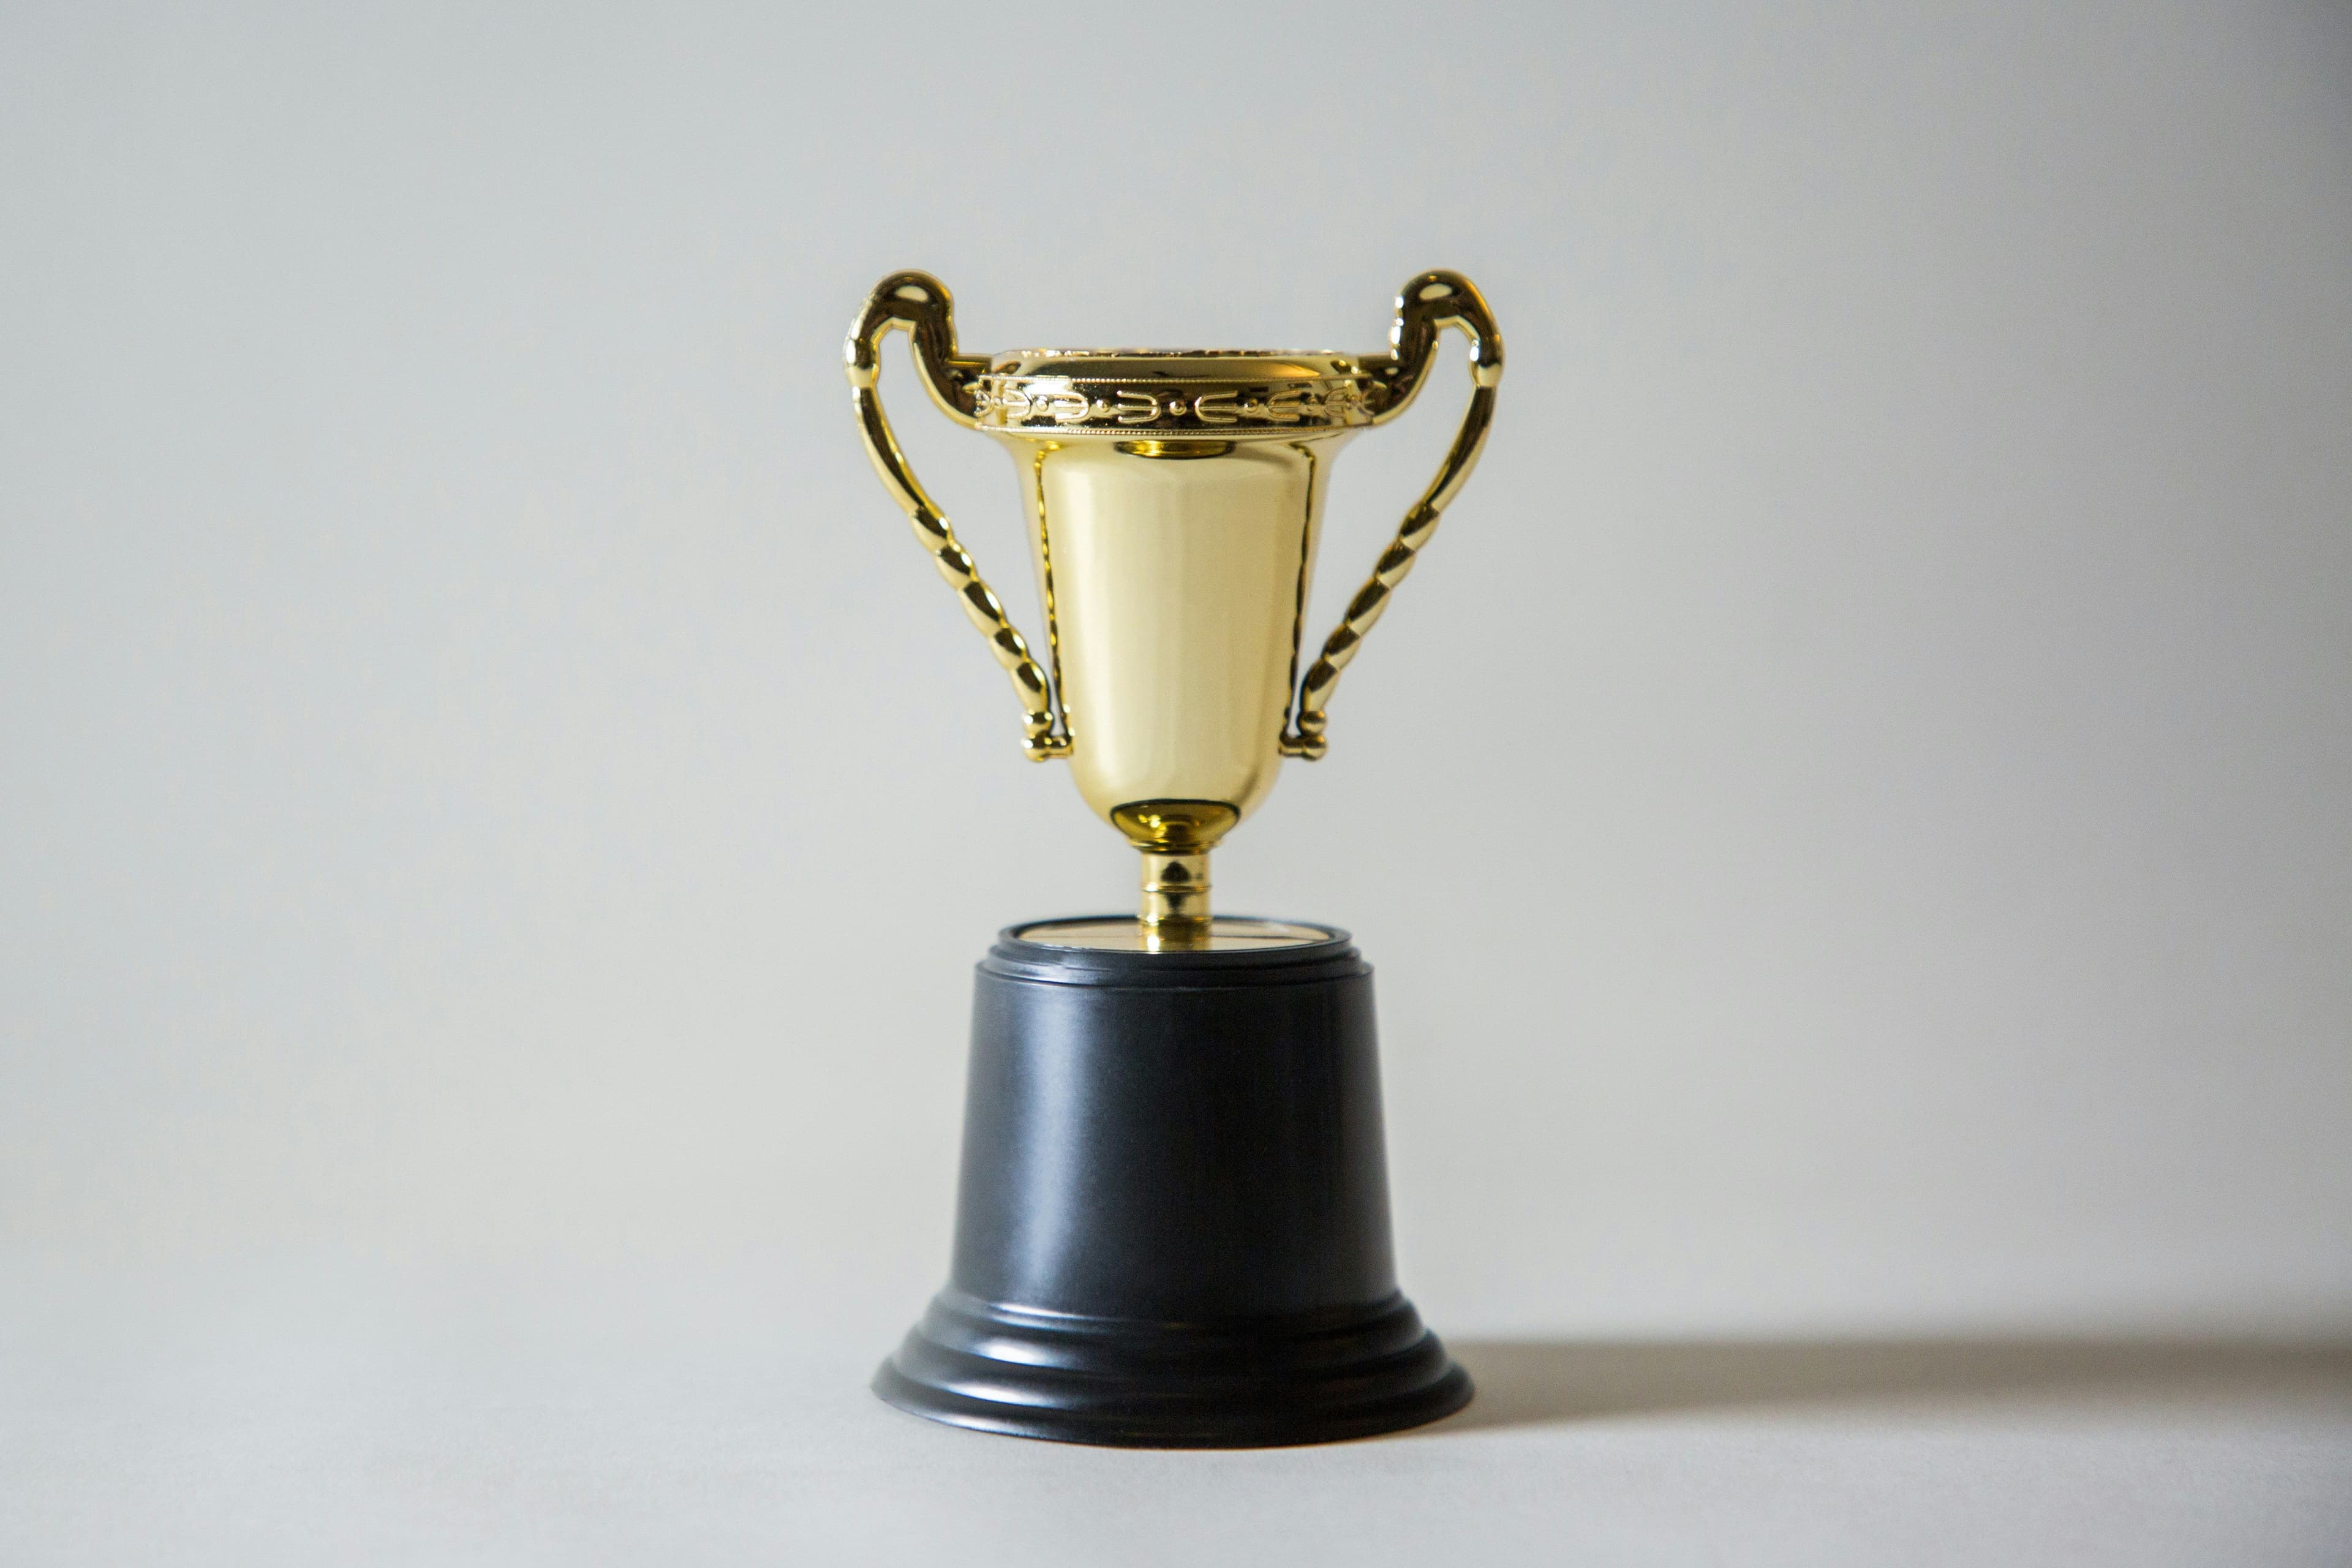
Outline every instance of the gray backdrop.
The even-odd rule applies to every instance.
[[[1329,760],[1297,765],[1218,858],[1222,906],[1349,926],[1379,968],[1401,1262],[1426,1314],[1457,1335],[2352,1327],[2352,30],[2340,8],[1265,7],[1185,21],[1157,9],[121,10],[9,6],[0,37],[0,1264],[33,1301],[58,1278],[154,1279],[329,1255],[400,1272],[757,1264],[766,1310],[878,1354],[944,1271],[970,966],[1001,924],[1128,904],[1133,858],[1054,768],[1024,764],[1005,685],[866,467],[838,367],[841,331],[877,277],[919,265],[953,288],[967,347],[1147,342],[1376,348],[1407,276],[1452,266],[1485,288],[1511,353],[1489,455],[1333,704]],[[1340,460],[1312,619],[1319,636],[1444,447],[1467,388],[1450,346],[1432,397]],[[1037,627],[1006,459],[923,403],[894,343],[883,378],[908,449],[1025,626]]]

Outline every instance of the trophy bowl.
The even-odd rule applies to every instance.
[[[1202,1447],[1314,1441],[1411,1426],[1460,1408],[1470,1384],[1397,1289],[1391,1255],[1370,969],[1336,927],[1213,914],[1209,853],[1267,796],[1284,757],[1322,758],[1330,694],[1480,456],[1503,366],[1501,342],[1483,297],[1457,273],[1428,271],[1405,285],[1384,353],[1036,349],[971,357],[958,351],[949,291],[927,273],[884,278],[853,323],[845,352],[859,425],[876,470],[1013,684],[1032,761],[1066,760],[1082,798],[1142,856],[1139,912],[1036,922],[1008,930],[979,967],[954,1261],[950,1284],[876,1380],[882,1397],[917,1414],[972,1427],[1083,1442]],[[1330,463],[1348,440],[1403,413],[1420,391],[1444,328],[1468,338],[1472,399],[1448,455],[1302,677],[1305,617]],[[902,328],[929,396],[950,418],[1000,440],[1018,471],[1046,634],[1042,665],[905,460],[878,398],[879,343]]]

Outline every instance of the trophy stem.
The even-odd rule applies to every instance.
[[[1211,934],[1209,851],[1240,820],[1240,809],[1227,802],[1206,800],[1157,799],[1124,804],[1109,812],[1110,819],[1142,855],[1141,900],[1139,920],[1148,952],[1204,949]]]
[[[1194,945],[1206,937],[1211,924],[1209,857],[1207,849],[1185,851],[1143,848],[1139,920],[1151,947],[1181,948]]]

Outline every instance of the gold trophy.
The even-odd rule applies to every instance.
[[[877,473],[1013,684],[1032,761],[1066,760],[1082,797],[1143,857],[1139,914],[1040,921],[1007,930],[980,968],[952,1279],[876,1380],[883,1398],[935,1420],[1034,1436],[1145,1446],[1253,1446],[1355,1436],[1437,1418],[1468,1400],[1469,1383],[1396,1289],[1390,1252],[1369,968],[1335,927],[1212,914],[1209,854],[1270,792],[1283,757],[1322,758],[1331,692],[1477,461],[1492,420],[1503,347],[1485,300],[1458,273],[1424,272],[1399,295],[1387,353],[1027,349],[982,357],[960,352],[947,289],[911,270],[883,279],[853,324],[845,350],[860,429]],[[1445,327],[1467,337],[1473,389],[1465,422],[1440,468],[1301,679],[1304,621],[1330,461],[1356,434],[1401,416],[1420,392]],[[909,468],[878,399],[879,345],[901,327],[929,398],[950,418],[998,438],[1019,473],[1046,630],[1043,666]]]

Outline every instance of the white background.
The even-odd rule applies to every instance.
[[[1953,1473],[1958,1492],[1879,1518],[1720,1409],[1780,1363],[1742,1363],[1719,1398],[1628,1395],[1638,1435],[1537,1393],[1592,1344],[2172,1334],[2324,1340],[2352,1326],[2352,27],[2334,7],[2040,7],[580,8],[6,9],[0,22],[0,1550],[16,1561],[267,1555],[289,1516],[349,1524],[343,1560],[557,1560],[624,1540],[676,1562],[717,1518],[730,1562],[836,1528],[832,1562],[961,1552],[1142,1554],[1231,1510],[1276,1562],[1324,1476],[1375,1548],[1439,1556],[1459,1524],[1365,1524],[1364,1499],[1461,1500],[1448,1466],[1538,1478],[1474,1516],[1502,1534],[1638,1561],[1973,1551],[1932,1509],[1975,1521],[1988,1554],[2243,1551],[2257,1519],[2314,1563],[2352,1529],[2344,1371],[2315,1447],[2207,1455],[2193,1400],[2084,1472],[1993,1443],[1972,1469],[1853,1437],[1857,1487]],[[1005,684],[866,468],[839,374],[839,335],[874,279],[913,265],[948,281],[966,349],[1150,342],[1374,349],[1407,276],[1452,266],[1486,290],[1511,356],[1488,456],[1333,703],[1331,740],[1218,855],[1222,906],[1347,925],[1378,966],[1400,1253],[1409,1289],[1513,1421],[1305,1458],[1105,1457],[929,1432],[856,1388],[944,1273],[970,966],[1002,924],[1128,903],[1133,858],[1053,768],[1023,763]],[[1453,350],[1430,397],[1340,462],[1312,622],[1328,624],[1443,449],[1466,387]],[[893,345],[883,381],[909,452],[1026,626],[1037,626],[1005,460],[929,410]],[[411,1433],[565,1478],[467,1511],[468,1464],[417,1476],[385,1458]],[[2003,1475],[2109,1503],[2140,1535],[2042,1529]],[[1640,1467],[1643,1442],[1726,1516],[1626,1479],[1599,1512],[1546,1487]],[[1083,1491],[1091,1536],[955,1497]],[[603,1463],[642,1513],[572,1539]]]

